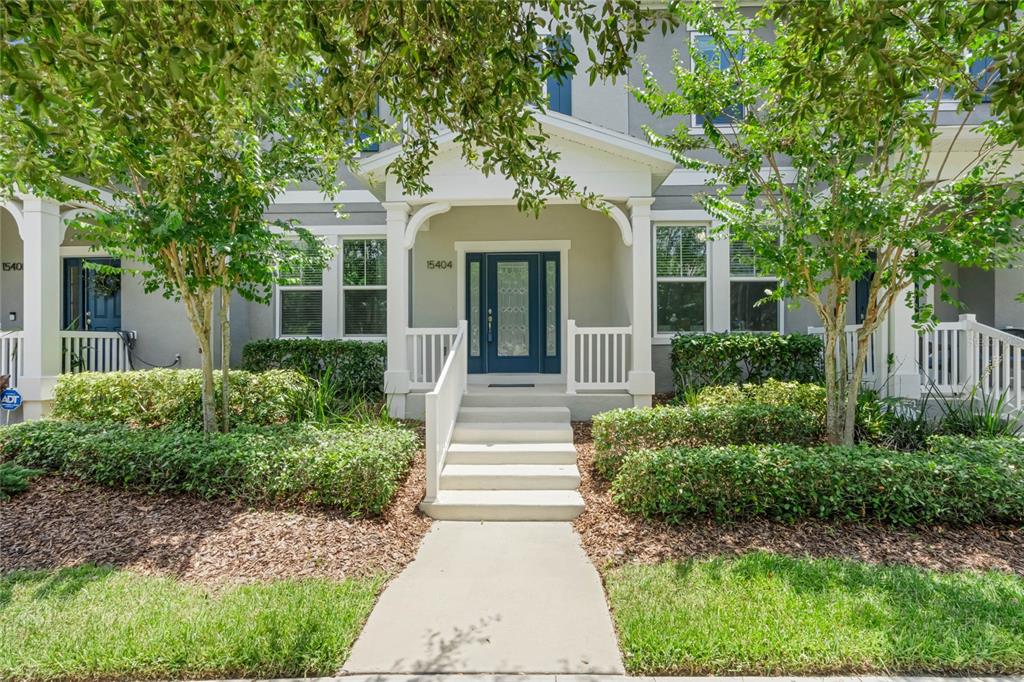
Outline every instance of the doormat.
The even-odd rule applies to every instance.
[[[493,383],[488,385],[489,388],[534,388],[536,384],[530,383]]]

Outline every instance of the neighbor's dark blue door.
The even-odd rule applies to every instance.
[[[67,258],[64,262],[64,328],[72,330],[117,331],[121,329],[121,303],[120,276],[100,273],[82,266],[85,262],[90,261],[119,267],[119,259],[101,258]]]

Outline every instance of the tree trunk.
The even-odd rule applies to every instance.
[[[825,372],[826,390],[826,437],[829,443],[836,444],[841,443],[842,433],[842,424],[841,420],[842,406],[840,401],[841,391],[839,373],[839,365],[837,360],[840,356],[839,337],[842,333],[837,334],[833,325],[825,321],[824,334],[823,363]]]
[[[230,290],[221,287],[221,297],[219,315],[221,338],[221,393],[222,427],[223,432],[227,433],[230,429],[230,388],[229,379],[231,346],[230,327]]]
[[[217,430],[217,423],[215,411],[216,399],[214,381],[214,366],[212,352],[212,312],[213,292],[208,290],[199,292],[195,295],[197,300],[199,320],[192,325],[197,338],[201,357],[202,379],[202,402],[203,428],[205,432],[211,433]]]
[[[855,445],[856,415],[859,393],[866,363],[866,359],[873,331],[866,331],[866,326],[862,326],[857,335],[857,345],[852,377],[847,385],[845,401],[845,416],[842,441],[844,445]]]

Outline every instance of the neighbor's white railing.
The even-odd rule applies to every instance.
[[[632,327],[578,327],[574,320],[569,319],[566,348],[567,356],[567,392],[573,394],[580,390],[590,390],[627,389],[631,360]]]
[[[1005,396],[1010,406],[1018,410],[1024,409],[1022,398],[1022,390],[1024,382],[1024,368],[1021,363],[1024,352],[1024,339],[977,322],[973,315],[963,315],[960,322],[966,331],[966,355],[967,365],[965,375],[966,388],[977,384],[985,395]]]
[[[460,321],[456,334],[433,389],[425,397],[426,439],[426,487],[425,502],[429,503],[436,500],[440,476],[443,469],[445,455],[451,442],[462,400],[467,384],[468,366],[466,333],[467,327],[466,321]]]
[[[887,346],[887,340],[884,334],[879,334],[875,332],[869,340],[869,344],[862,381],[866,383],[874,383],[878,377],[878,369],[885,366],[885,359],[888,355]],[[857,352],[857,335],[862,325],[847,325],[844,329],[846,344],[847,371],[852,372]],[[808,327],[808,334],[824,337],[824,327]]]
[[[9,387],[17,387],[19,378],[23,375],[23,333],[19,331],[11,331],[9,332],[0,332],[0,375],[9,375]]]
[[[61,331],[61,373],[127,371],[131,369],[129,358],[129,350],[121,333],[116,332],[84,331]],[[134,339],[135,332],[123,332]]]
[[[410,374],[410,386],[414,389],[432,389],[436,383],[446,360],[449,355],[457,333],[457,329],[449,328],[410,328],[407,333],[407,340]]]

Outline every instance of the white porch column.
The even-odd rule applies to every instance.
[[[59,204],[47,199],[27,195],[23,202],[23,224],[19,225],[23,244],[23,295],[24,299],[23,326],[23,350],[24,374],[18,387],[23,396],[23,415],[26,420],[40,418],[48,413],[52,405],[53,389],[60,372],[60,247],[64,230],[60,219]]]
[[[710,303],[710,317],[706,329],[711,332],[729,332],[731,327],[730,298],[730,240],[726,235],[716,234],[716,221],[712,221],[708,227],[707,247],[709,255],[709,269],[707,277],[707,281]]]
[[[900,293],[889,313],[887,321],[888,333],[888,349],[893,361],[889,380],[890,394],[896,397],[918,399],[921,395],[921,380],[917,358],[918,334],[913,325],[913,307],[906,302],[906,291]]]
[[[650,407],[655,389],[655,375],[652,369],[652,339],[653,335],[651,294],[652,288],[651,206],[655,200],[651,197],[636,197],[628,199],[632,234],[632,364],[629,376],[629,392],[633,395],[635,407]]]
[[[391,417],[404,418],[406,411],[406,399],[410,386],[410,378],[408,366],[407,335],[409,320],[409,269],[408,260],[409,252],[403,244],[411,206],[403,202],[388,202],[383,204],[387,214],[387,368],[384,379],[385,392]]]

